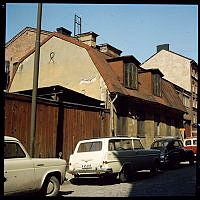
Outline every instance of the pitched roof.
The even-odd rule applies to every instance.
[[[179,56],[186,59],[191,61],[192,62],[193,62],[197,64],[193,59],[189,58],[179,54],[172,51],[163,49],[163,50],[160,51],[154,54],[146,60],[140,65],[142,65],[152,58],[153,57],[160,53],[162,51],[166,51]]]
[[[86,49],[92,60],[94,64],[104,80],[107,86],[110,93],[118,93],[124,96],[127,96],[148,102],[160,104],[184,112],[186,112],[185,108],[182,103],[178,96],[174,93],[175,91],[172,87],[163,80],[163,94],[164,92],[163,98],[157,97],[152,95],[146,94],[139,92],[136,90],[131,90],[124,87],[119,81],[117,77],[117,75],[112,69],[107,60],[110,57],[104,56],[106,55],[96,49],[85,44],[79,41],[75,38],[70,37],[56,32],[53,32],[50,36],[43,40],[43,41],[40,46],[44,44],[53,37],[56,37]],[[20,59],[19,63],[20,63],[33,53],[34,53],[35,49],[35,48],[29,52],[22,58]],[[130,56],[124,56],[117,58],[112,58],[115,59],[130,59]],[[133,60],[139,65],[140,62],[134,57],[132,56],[131,60]],[[13,78],[10,83],[10,86],[12,83]],[[15,74],[17,70],[18,66],[14,73]]]
[[[36,32],[36,28],[28,27],[25,28],[16,35],[10,40],[5,44],[5,47],[7,47],[14,41],[18,38],[24,33],[27,31],[32,31]],[[49,31],[41,30],[41,33],[49,35],[52,33]]]

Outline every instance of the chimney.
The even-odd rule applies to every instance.
[[[57,32],[67,36],[71,36],[71,34],[72,32],[62,27],[56,29]]]
[[[122,51],[106,43],[98,45],[98,49],[101,50],[99,51],[107,55],[112,57],[116,57],[121,56],[119,55],[123,52]]]
[[[100,36],[99,35],[93,32],[85,32],[87,33],[77,34],[76,36],[78,40],[90,46],[95,48],[96,46],[96,37]]]
[[[162,50],[165,50],[169,51],[169,44],[161,44],[163,45],[158,45],[157,48],[157,53]]]

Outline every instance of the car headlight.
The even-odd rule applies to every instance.
[[[163,159],[166,157],[164,155],[160,155],[160,158]]]

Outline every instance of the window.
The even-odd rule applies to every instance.
[[[97,142],[93,142],[81,143],[79,147],[77,152],[85,152],[100,151],[102,148],[102,142],[98,141]]]
[[[136,115],[138,116],[137,123],[137,135],[140,137],[144,137],[145,135],[145,113],[141,112]]]
[[[10,62],[6,60],[5,63],[5,72],[8,73],[9,73],[10,69]]]
[[[156,96],[161,96],[161,78],[159,74],[152,74],[153,78],[153,94]]]
[[[124,83],[125,87],[133,89],[136,89],[137,87],[137,67],[132,63],[126,63],[124,67]]]
[[[134,149],[144,149],[140,141],[141,140],[133,140],[134,145]]]
[[[186,107],[190,107],[190,97],[186,95],[183,95],[183,103]]]
[[[133,149],[132,144],[132,140],[130,139],[111,139],[113,140],[109,140],[109,151],[114,151],[127,150],[131,150]]]
[[[6,143],[5,141],[4,146],[4,158],[7,159],[18,158],[22,158],[26,157],[25,153],[24,153],[19,144],[10,142],[8,142]]]

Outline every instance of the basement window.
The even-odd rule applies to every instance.
[[[133,89],[137,89],[137,67],[132,63],[126,63],[124,66],[124,86],[127,88]]]

